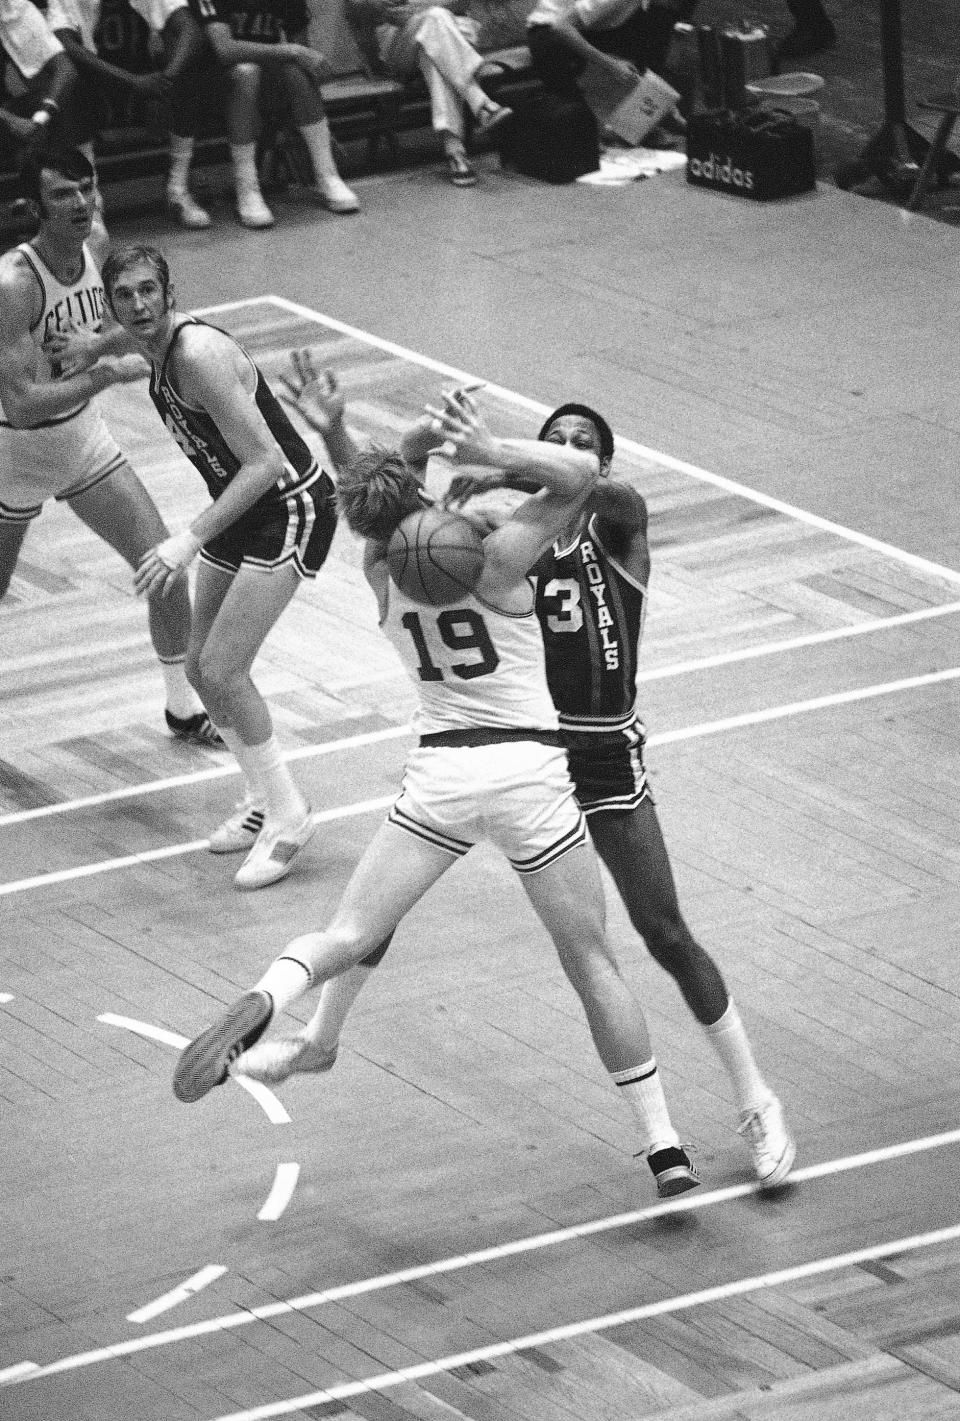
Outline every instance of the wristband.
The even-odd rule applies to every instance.
[[[155,549],[157,557],[172,571],[178,571],[188,566],[199,551],[202,542],[188,529],[183,532],[172,536],[160,543]]]
[[[50,124],[53,116],[47,109],[40,108],[31,116],[31,121],[35,126],[43,128]]]

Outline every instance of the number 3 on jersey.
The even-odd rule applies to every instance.
[[[553,578],[543,588],[543,599],[553,604],[554,608],[547,616],[547,628],[554,633],[572,633],[581,629],[583,622],[580,586],[575,580],[568,578]]]
[[[492,674],[499,664],[499,658],[481,614],[473,609],[452,609],[435,614],[408,612],[402,616],[402,624],[412,637],[419,661],[419,676],[422,681],[442,681],[447,672],[458,678],[468,680]],[[460,653],[471,652],[476,654],[469,660],[452,660],[449,652]]]

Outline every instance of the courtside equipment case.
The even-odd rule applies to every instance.
[[[600,166],[598,123],[592,111],[582,98],[564,97],[545,91],[532,98],[516,111],[510,153],[506,154],[521,173],[555,184],[571,182],[584,174],[597,171]]]
[[[727,110],[715,110],[692,116],[688,122],[687,145],[687,179],[689,183],[753,200],[771,200],[815,189],[816,177],[813,135],[808,128],[787,114],[772,110],[759,110],[743,113]]]

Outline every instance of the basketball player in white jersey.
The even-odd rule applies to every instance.
[[[404,916],[440,877],[479,840],[491,841],[507,856],[558,951],[563,968],[580,998],[600,1058],[634,1110],[640,1139],[661,1196],[681,1193],[699,1183],[669,1116],[643,1015],[622,978],[606,939],[602,884],[558,738],[558,720],[546,681],[543,646],[527,571],[570,521],[596,484],[599,462],[594,454],[533,441],[494,440],[467,394],[445,395],[445,409],[428,409],[429,438],[441,431],[465,463],[516,472],[539,486],[484,543],[484,563],[475,591],[450,608],[427,607],[409,600],[390,579],[385,556],[390,536],[405,516],[423,506],[422,480],[414,470],[416,437],[404,441],[404,455],[376,449],[360,454],[342,425],[325,440],[338,472],[339,504],[351,529],[366,539],[364,569],[378,602],[382,629],[394,644],[419,694],[419,744],[408,757],[400,796],[353,874],[329,927],[291,941],[260,981],[183,1051],[174,1075],[174,1092],[182,1101],[194,1102],[226,1079],[231,1062],[262,1035],[274,1015],[313,988],[352,967],[386,941]]]
[[[147,550],[167,534],[159,512],[110,433],[92,397],[111,385],[141,379],[145,373],[142,358],[120,354],[128,348],[123,332],[104,332],[104,295],[95,252],[106,240],[98,219],[96,183],[90,162],[78,150],[48,149],[33,156],[22,168],[23,195],[35,205],[39,220],[37,235],[0,257],[0,598],[7,592],[27,530],[49,498],[67,503],[79,518],[135,568]],[[180,579],[168,598],[150,597],[149,630],[167,682],[167,725],[176,736],[201,744],[222,744],[185,677],[184,662],[190,627],[190,605],[186,579]],[[104,358],[90,369],[76,352],[93,346]]]

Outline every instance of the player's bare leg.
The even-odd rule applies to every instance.
[[[596,856],[587,845],[573,849],[538,873],[520,876],[529,898],[553,940],[565,973],[581,1000],[599,1057],[631,1106],[641,1131],[641,1152],[648,1158],[661,1197],[685,1191],[699,1182],[670,1119],[644,1016],[621,974],[606,937],[603,891]]]
[[[633,924],[657,963],[673,976],[689,1008],[700,1023],[726,1070],[734,1091],[741,1120],[740,1129],[749,1144],[758,1178],[769,1189],[785,1183],[795,1158],[796,1146],[783,1120],[782,1106],[761,1074],[744,1027],[716,963],[693,936],[680,911],[672,869],[653,801],[645,798],[633,811],[604,811],[589,816],[588,825],[598,853],[609,870]]]
[[[28,522],[19,523],[0,521],[0,598],[4,597],[8,590],[29,525]]]
[[[251,678],[251,667],[266,637],[294,595],[301,581],[290,565],[263,573],[243,566],[234,574],[201,562],[197,577],[195,600],[195,626],[187,656],[187,674],[247,778],[247,796],[232,817],[211,836],[211,850],[221,853],[247,849],[247,856],[235,878],[238,888],[259,888],[282,879],[289,872],[295,857],[312,835],[314,824],[309,807],[283,760],[267,704]]]
[[[251,991],[243,994],[216,1023],[184,1049],[174,1075],[174,1092],[182,1101],[196,1101],[226,1078],[232,1064],[237,1073],[275,1083],[296,1072],[317,1070],[308,1028],[296,1037],[257,1042],[274,1016],[312,988],[351,969],[378,944],[389,937],[403,917],[455,861],[455,856],[388,823],[383,825],[365,851],[350,880],[329,926],[321,932],[308,933],[291,941]]]
[[[185,660],[192,621],[187,577],[181,576],[165,596],[158,594],[148,599],[148,616],[151,638],[162,668],[166,691],[166,721],[175,736],[195,743],[217,746],[221,743],[186,676]],[[144,554],[169,534],[151,497],[131,467],[125,464],[85,492],[69,500],[69,506],[84,523],[123,558],[135,570]]]

